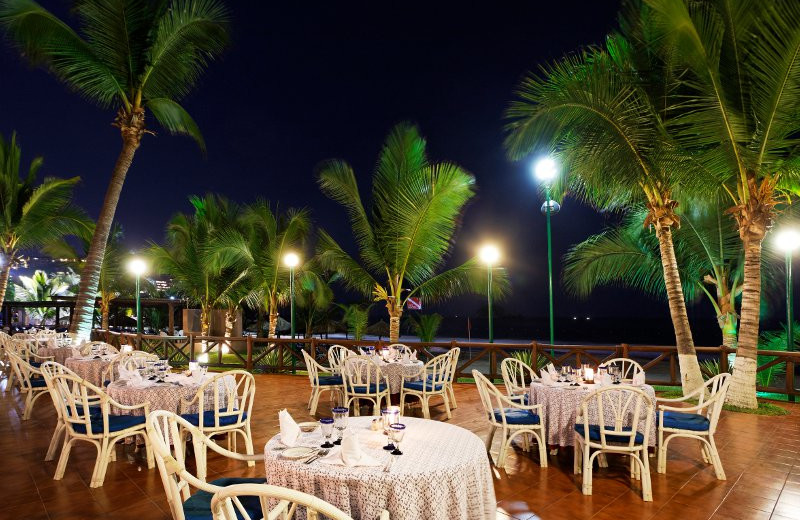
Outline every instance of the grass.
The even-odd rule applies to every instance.
[[[779,416],[788,415],[789,411],[779,405],[763,400],[759,400],[757,409],[742,408],[726,404],[722,408],[727,411],[766,416]],[[679,398],[684,396],[680,387],[655,385],[654,390],[659,393],[660,397],[671,399]],[[687,400],[686,402],[692,404],[696,404],[697,400]],[[766,394],[761,397],[773,396],[777,394]],[[785,401],[787,396],[782,396]]]

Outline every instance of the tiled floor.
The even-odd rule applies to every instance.
[[[509,457],[505,469],[494,469],[499,520],[511,519],[684,520],[694,519],[737,520],[779,520],[800,519],[800,405],[789,405],[792,414],[784,417],[763,417],[723,412],[717,439],[728,480],[717,481],[711,469],[700,462],[697,445],[681,439],[671,442],[668,475],[652,474],[654,502],[642,502],[638,485],[629,481],[626,465],[610,456],[611,468],[595,471],[592,496],[581,495],[579,476],[572,476],[572,450],[561,450],[557,456],[550,456],[550,467],[543,469],[527,454],[519,452]],[[84,442],[75,446],[63,481],[52,480],[56,462],[42,462],[56,420],[50,401],[42,397],[28,422],[21,422],[21,402],[16,390],[0,397],[0,454],[0,495],[2,499],[0,518],[51,519],[170,519],[169,512],[157,470],[147,470],[139,453],[132,453],[129,447],[118,447],[118,461],[110,464],[104,486],[95,490],[87,487],[95,456],[94,448]],[[299,420],[306,417],[307,381],[305,377],[259,375],[253,423],[254,440],[257,447],[278,431],[277,411],[285,406]],[[466,384],[456,386],[459,408],[453,412],[452,422],[484,436],[486,432],[475,387]],[[261,476],[262,467],[250,468],[209,456],[209,478],[226,475]],[[433,419],[444,419],[443,411],[437,406]],[[328,403],[320,405],[324,414]]]

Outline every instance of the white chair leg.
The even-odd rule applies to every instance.
[[[510,440],[508,437],[508,432],[506,428],[503,428],[502,435],[501,450],[498,458],[498,462],[497,466],[503,469],[505,461],[508,449],[510,446]]]
[[[245,426],[244,438],[245,440],[246,453],[249,455],[254,455],[254,450],[250,425],[249,420]],[[255,467],[255,461],[248,461],[248,467]]]
[[[486,446],[487,453],[490,453],[494,435],[496,431],[496,426],[492,426],[491,425],[489,434],[487,437],[485,442]]]
[[[108,439],[104,438],[102,441],[96,444],[97,450],[97,456],[92,476],[90,482],[90,487],[94,488],[102,486],[106,467],[108,462],[107,457],[109,457],[108,450]]]
[[[63,422],[59,420],[57,424],[54,432],[44,460],[46,461],[50,461],[54,460],[56,452],[60,443],[61,437],[65,432],[66,427]]]
[[[61,480],[65,472],[71,450],[72,444],[72,440],[70,437],[69,432],[65,431],[63,444],[61,452],[55,473],[53,479],[56,480]]]
[[[646,446],[642,451],[641,462],[642,467],[640,473],[643,497],[644,502],[653,502],[652,493],[652,488],[649,464],[649,458]]]
[[[424,419],[430,419],[429,398],[430,397],[424,396],[421,399],[422,408],[423,416]]]
[[[315,415],[317,409],[320,393],[319,389],[315,387],[312,392],[310,407],[310,415]]]
[[[592,469],[593,463],[588,443],[582,447],[582,461],[583,459],[582,469],[583,473],[582,478],[582,493],[585,495],[592,495]]]
[[[573,465],[573,474],[578,474],[582,473],[582,468],[581,470],[582,462],[582,456],[581,458],[582,451],[582,447],[578,444],[577,439],[573,444],[574,448]]]
[[[663,437],[663,433],[660,432],[660,436],[658,448],[657,472],[662,474],[666,473],[667,459],[668,452],[667,448],[670,438],[668,436],[665,440]]]
[[[359,418],[360,414],[360,400],[359,398],[355,398],[354,400],[353,398],[354,406],[354,416]]]
[[[709,451],[711,459],[715,472],[716,476],[718,480],[726,480],[726,474],[725,474],[713,436],[709,435],[708,442],[709,440]]]
[[[444,391],[442,395],[443,397],[444,403],[447,416],[448,419],[452,419],[452,416],[449,401],[448,394],[445,388],[445,393]]]
[[[702,441],[700,441],[701,457],[704,463],[708,464],[712,464],[713,463],[706,442]]]
[[[26,393],[25,406],[23,413],[22,420],[25,421],[29,420],[31,414],[33,402],[33,392],[30,390]]]
[[[537,434],[534,434],[538,446],[540,461],[540,467],[548,467],[547,450],[544,440],[544,431],[542,430],[541,436]]]
[[[456,409],[457,407],[457,403],[455,395],[453,383],[449,383],[447,388],[450,395],[451,401],[451,405],[452,409]]]
[[[598,461],[598,467],[604,468],[608,468],[608,463],[607,458],[605,453],[602,452],[601,451],[597,457]]]

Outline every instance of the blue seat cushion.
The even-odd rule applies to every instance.
[[[667,428],[687,430],[698,431],[708,431],[710,426],[710,422],[707,417],[697,414],[669,411],[664,411],[663,418],[663,426]]]
[[[199,490],[183,503],[183,510],[186,520],[212,520],[211,508],[211,502],[213,494],[206,491]],[[266,484],[266,480],[262,478],[219,478],[209,483],[220,487],[225,487],[238,484]],[[259,497],[241,496],[239,498],[242,505],[251,518],[261,518],[262,514]],[[243,517],[237,508],[236,512],[238,520],[244,518]]]
[[[113,432],[120,431],[138,425],[146,423],[146,416],[124,415],[118,415],[108,414],[109,426],[109,432]],[[93,434],[99,433],[103,432],[103,415],[91,415],[91,425]],[[73,424],[74,430],[78,433],[86,433],[86,429],[84,425],[80,424]]]
[[[519,425],[535,425],[540,423],[540,419],[538,415],[533,413],[531,410],[524,410],[513,408],[505,408],[503,411],[505,415],[506,424]],[[497,422],[502,422],[503,418],[500,409],[494,409],[493,411],[494,417]]]
[[[353,392],[362,394],[367,393],[373,394],[378,392],[382,392],[386,391],[387,387],[386,383],[381,383],[377,385],[373,383],[369,385],[369,390],[364,386],[360,386],[353,389]]]
[[[203,413],[203,422],[204,426],[215,425],[215,412],[212,410],[208,410]],[[225,426],[238,423],[238,415],[228,415],[220,417],[220,426]],[[183,414],[180,416],[195,426],[199,426],[199,416],[197,412],[192,414]],[[247,417],[247,412],[244,412],[242,416],[245,420]],[[223,412],[226,410],[221,410],[219,411]]]
[[[31,387],[36,388],[41,388],[46,387],[46,383],[44,379],[42,378],[31,378],[30,381]]]
[[[341,376],[336,376],[330,375],[332,376],[319,376],[319,386],[331,386],[342,385],[343,381]]]
[[[30,361],[29,363],[32,367],[36,368],[40,368],[42,364],[42,362],[34,361]]]
[[[424,391],[430,392],[433,391],[440,391],[445,387],[444,383],[434,383],[429,380],[427,381],[405,381],[402,386],[407,389],[418,391],[423,391],[423,383],[424,385]]]
[[[601,442],[600,426],[589,424],[589,439],[592,441]],[[606,434],[606,439],[608,442],[629,443],[630,437],[623,435],[616,435]],[[644,437],[642,433],[636,431],[634,443],[639,444],[644,444]],[[586,437],[583,424],[575,424],[575,431],[582,436]],[[630,432],[632,428],[628,427],[622,427],[623,431]],[[606,430],[613,430],[613,427],[606,426]]]

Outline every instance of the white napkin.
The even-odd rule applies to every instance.
[[[605,372],[607,373],[602,374],[600,382],[600,384],[604,386],[613,384],[613,379],[610,373]]]
[[[290,414],[284,409],[279,412],[280,438],[281,443],[289,447],[293,447],[298,444],[301,434],[301,430],[300,428]]]
[[[319,459],[320,462],[335,465],[344,465],[349,467],[364,466],[382,466],[381,462],[366,453],[362,450],[358,440],[358,436],[354,434],[349,434],[343,438],[341,446],[333,448],[329,454],[324,457]]]
[[[126,381],[127,386],[134,388],[147,388],[156,384],[156,381],[145,378],[140,375],[138,371],[134,371]]]
[[[404,351],[402,355],[402,362],[404,363],[408,363],[411,361],[411,357],[409,352],[408,351]]]
[[[640,386],[644,384],[645,384],[645,373],[643,372],[639,372],[634,375],[632,381],[632,385],[635,386]]]
[[[545,370],[541,372],[541,379],[542,383],[546,386],[552,386],[554,385],[554,381],[550,374],[547,370]]]
[[[551,363],[547,365],[546,370],[549,374],[552,380],[554,381],[558,379],[558,373],[555,368],[553,364],[554,363]]]

